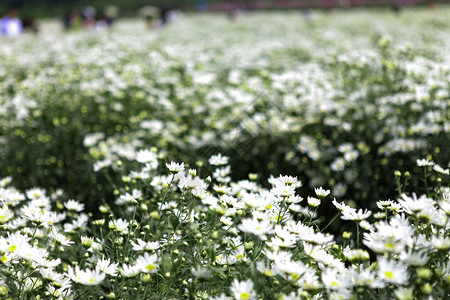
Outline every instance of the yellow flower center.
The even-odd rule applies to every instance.
[[[246,292],[244,292],[240,294],[240,298],[243,299],[249,299],[250,298],[250,294]]]
[[[151,264],[151,265],[146,266],[146,270],[150,271],[150,272],[155,269],[155,265]]]
[[[394,276],[392,272],[388,271],[384,273],[387,278],[392,279]]]
[[[338,283],[335,281],[334,280],[331,284],[332,287],[339,287],[339,283]]]
[[[395,244],[393,243],[385,243],[385,247],[390,249],[394,249],[395,248]]]
[[[12,246],[8,247],[8,250],[13,253],[14,253],[17,248],[17,246],[15,245],[10,245]]]

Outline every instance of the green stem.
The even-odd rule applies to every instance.
[[[356,226],[356,233],[357,249],[361,248],[360,247],[360,234],[359,223],[357,222],[355,222]]]
[[[337,213],[333,219],[319,232],[322,232],[326,229],[335,221],[338,216],[339,218],[340,213]]]

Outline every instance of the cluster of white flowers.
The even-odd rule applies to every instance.
[[[294,14],[252,14],[232,25],[224,17],[190,16],[158,33],[149,33],[132,21],[102,36],[92,32],[42,35],[41,41],[28,36],[3,43],[0,49],[0,174],[31,177],[23,183],[9,177],[0,179],[0,298],[21,299],[255,299],[266,298],[289,299],[446,299],[450,284],[450,208],[449,167],[445,153],[448,147],[450,127],[449,106],[450,41],[445,11],[429,15],[417,13],[405,18],[368,18],[366,13],[355,13],[351,23],[337,14],[307,21]],[[97,189],[86,204],[55,189],[31,188],[23,191],[13,188],[33,181],[32,170],[45,177],[51,167],[66,172],[73,155],[76,162],[94,160],[87,175]],[[356,207],[360,199],[349,200],[348,190],[364,199],[380,200],[369,192],[390,191],[376,182],[397,182],[398,195],[376,202],[377,211]],[[258,184],[258,174],[235,178],[231,163],[253,162],[261,168],[278,170]],[[424,172],[423,182],[397,171],[394,176],[390,164],[413,167]],[[330,202],[336,207],[336,218],[324,221],[322,208],[335,210]],[[110,179],[111,189],[104,189],[98,178]],[[24,157],[37,166],[22,166]],[[345,231],[333,227],[336,219]],[[76,134],[72,141],[59,140]],[[236,153],[233,158],[219,153]],[[242,174],[247,168],[233,168]]]

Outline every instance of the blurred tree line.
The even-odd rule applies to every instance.
[[[61,16],[70,9],[75,9],[87,6],[91,6],[100,11],[104,9],[105,7],[113,5],[118,7],[123,15],[132,15],[138,8],[149,5],[161,7],[187,9],[194,9],[197,2],[203,2],[200,0],[0,0],[0,15],[4,15],[11,7],[18,8],[20,15],[26,15],[34,18],[51,17],[57,17]],[[251,2],[252,0],[231,1],[221,0],[207,0],[208,3],[227,2],[238,2],[242,3]]]

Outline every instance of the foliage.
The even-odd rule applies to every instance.
[[[251,14],[231,23],[223,16],[187,16],[160,31],[146,32],[143,22],[120,23],[110,32],[43,33],[41,37],[25,36],[2,45],[0,52],[1,133],[0,176],[13,175],[15,185],[23,190],[33,185],[52,190],[62,188],[71,197],[94,206],[97,200],[110,198],[113,190],[104,177],[91,172],[93,161],[99,159],[116,159],[116,153],[128,152],[130,156],[143,147],[155,146],[167,153],[167,157],[193,163],[206,160],[211,154],[220,152],[230,156],[234,180],[245,179],[248,173],[257,173],[263,186],[270,174],[298,175],[306,184],[303,197],[315,186],[329,186],[337,197],[355,200],[362,206],[373,206],[376,200],[390,197],[397,187],[389,177],[394,170],[417,172],[414,160],[431,154],[441,166],[448,162],[449,128],[449,57],[445,49],[449,44],[445,12],[407,12],[397,18],[381,13],[350,13],[359,26],[355,27],[339,14],[303,19],[295,14]],[[412,188],[418,179],[412,178]]]
[[[449,249],[450,245],[449,130],[450,66],[448,25],[445,12],[408,12],[396,18],[384,13],[352,12],[351,22],[338,14],[306,18],[293,14],[247,14],[232,22],[222,15],[188,15],[161,29],[149,32],[139,21],[120,22],[110,31],[77,31],[57,34],[46,29],[41,36],[24,35],[15,39],[4,39],[0,51],[0,297],[8,299],[264,299],[447,299],[450,281]]]
[[[202,179],[196,169],[185,170],[184,163],[166,163],[168,171],[158,172],[162,160],[155,151],[141,150],[133,162],[123,157],[117,167],[122,170],[138,163],[130,172],[125,172],[113,206],[106,203],[100,206],[102,217],[94,220],[83,212],[83,204],[65,198],[62,192],[47,195],[44,189],[30,189],[23,194],[8,186],[10,178],[1,179],[2,195],[0,250],[2,254],[0,293],[10,299],[29,299],[37,297],[57,299],[170,299],[174,298],[193,299],[277,299],[352,299],[361,297],[369,299],[420,299],[428,297],[443,299],[448,295],[450,281],[449,246],[450,189],[447,184],[449,171],[424,158],[416,163],[425,170],[439,176],[438,186],[428,186],[429,175],[424,178],[428,193],[421,196],[402,194],[398,201],[377,201],[378,211],[358,210],[335,200],[337,216],[352,223],[356,229],[336,237],[326,232],[327,225],[321,223],[316,210],[331,191],[315,188],[315,195],[304,200],[296,192],[302,183],[293,176],[270,177],[271,189],[264,189],[251,180],[230,181],[228,158],[220,155],[212,156],[208,163],[215,169],[213,177]],[[109,172],[100,162],[95,169],[102,172]],[[399,183],[399,193],[405,188]]]

